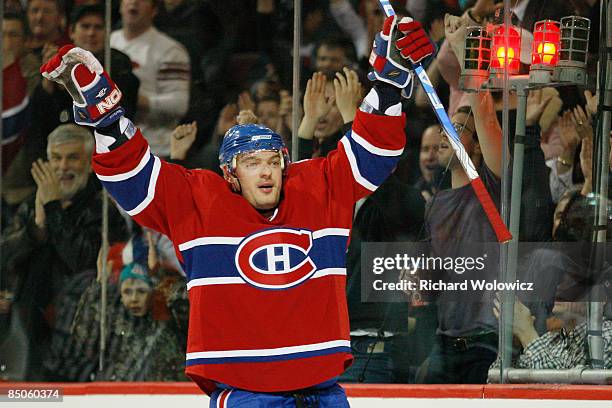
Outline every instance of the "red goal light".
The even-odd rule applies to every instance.
[[[561,46],[561,36],[560,23],[552,20],[537,21],[534,27],[534,37],[532,45],[532,62],[530,70],[530,84],[546,84],[551,82],[554,69],[559,60],[559,54]]]
[[[534,29],[534,38],[532,48],[532,65],[540,65],[553,67],[557,64],[559,53],[561,40],[560,23],[552,20],[544,20],[536,23]]]
[[[506,50],[504,35],[505,37],[505,29],[504,25],[499,25],[494,28],[492,37],[491,58],[490,68],[492,73],[499,73],[503,72],[504,68],[508,68],[509,74],[517,74],[520,67],[520,58],[521,40],[519,32],[515,28],[511,27],[508,30],[508,49]]]

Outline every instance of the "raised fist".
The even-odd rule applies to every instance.
[[[109,77],[93,54],[83,49],[69,45],[65,45],[51,59],[41,66],[40,71],[45,78],[63,85],[69,93],[73,99],[73,105],[75,122],[81,125],[97,127],[106,127],[118,120],[124,115],[124,110],[119,104],[123,94]]]

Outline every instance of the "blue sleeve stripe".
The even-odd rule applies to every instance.
[[[151,203],[154,198],[156,185],[160,170],[161,166],[160,158],[154,156],[154,161],[153,170],[151,176],[148,186],[147,194],[143,201],[135,208],[129,211],[125,211],[131,216],[135,216],[141,212]]]
[[[98,175],[98,177],[101,181],[112,182],[123,181],[128,179],[134,176],[140,172],[147,164],[150,160],[150,149],[148,146],[147,149],[137,166],[133,169],[127,172],[119,174],[108,176],[102,175]]]
[[[102,180],[102,184],[124,210],[131,216],[137,215],[145,209],[151,202],[155,195],[155,189],[161,166],[161,162],[159,158],[149,154],[149,160],[141,171],[137,173],[130,178],[125,180],[112,182]]]
[[[363,177],[360,172],[356,159],[353,153],[349,139],[346,137],[341,138],[341,142],[344,146],[345,150],[355,181],[367,189],[374,192],[377,188],[377,186],[373,184]]]
[[[350,133],[341,139],[341,143],[343,144],[355,181],[370,191],[375,191],[380,184],[388,177],[399,160],[399,158],[400,151],[393,151],[399,154],[393,155],[381,155],[373,153],[355,140]],[[392,151],[384,151],[388,153]]]

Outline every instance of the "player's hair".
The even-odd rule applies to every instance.
[[[47,157],[50,157],[51,146],[74,142],[79,142],[83,143],[87,157],[91,157],[94,147],[94,139],[92,133],[86,128],[73,124],[63,124],[54,129],[48,136],[47,141]]]

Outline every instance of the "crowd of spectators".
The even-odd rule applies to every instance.
[[[187,381],[183,375],[188,307],[184,273],[168,238],[134,225],[126,214],[111,202],[108,211],[109,276],[102,275],[102,189],[90,170],[94,139],[88,129],[74,125],[71,98],[55,84],[38,75],[38,66],[70,42],[105,61],[105,3],[94,0],[12,0],[3,2],[3,94],[0,291],[0,380],[42,381]],[[384,18],[376,0],[302,0],[301,106],[292,106],[291,85],[293,0],[121,0],[113,3],[108,70],[122,92],[125,114],[141,128],[155,155],[188,168],[206,168],[220,172],[217,154],[223,136],[234,124],[256,120],[280,134],[300,160],[327,156],[349,129],[368,86],[368,57],[373,38]],[[383,303],[361,302],[362,243],[429,241],[432,253],[444,257],[468,242],[496,242],[495,236],[450,145],[417,82],[402,108],[407,117],[407,146],[393,174],[374,194],[356,206],[353,235],[347,253],[347,288],[354,364],[340,380],[355,382],[483,383],[497,358],[499,302],[493,295],[468,304],[445,299]],[[593,142],[598,100],[594,87],[599,4],[592,0],[512,0],[512,20],[527,40],[535,21],[578,14],[593,20],[587,87],[546,88],[531,92],[527,104],[527,131],[519,239],[526,242],[572,242],[590,239],[588,210],[593,204]],[[503,106],[501,93],[485,91],[467,95],[458,88],[464,28],[498,20],[500,4],[492,0],[394,0],[396,12],[421,20],[438,51],[425,67],[466,149],[498,208],[501,200]],[[514,332],[518,340],[516,365],[527,368],[567,368],[586,364],[584,313],[573,314],[574,319],[553,319],[566,303],[556,302],[554,289],[540,325],[533,321],[537,311],[516,300]],[[558,254],[533,253],[542,274],[555,268],[555,285],[563,285],[569,261],[560,266]],[[612,314],[608,306],[604,328],[605,368],[612,368]],[[513,144],[517,97],[510,94],[509,133]],[[100,289],[105,278],[109,293],[103,300]],[[300,116],[299,129],[292,129],[292,115]],[[298,135],[298,146],[290,146],[293,131]],[[100,331],[100,319],[106,319],[107,332]],[[105,361],[104,370],[97,369],[100,356]],[[99,314],[105,300],[106,317]]]

